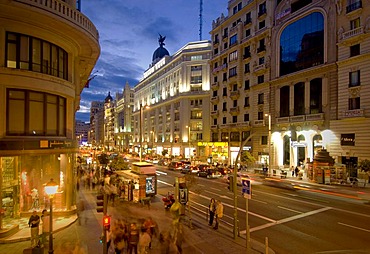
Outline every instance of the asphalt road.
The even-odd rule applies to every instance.
[[[251,238],[263,243],[268,238],[269,246],[278,253],[370,253],[370,205],[352,195],[338,195],[328,190],[322,191],[326,186],[306,186],[300,189],[284,188],[264,184],[260,178],[252,182],[252,198],[248,202],[248,217]],[[230,228],[230,234],[233,234],[233,220],[234,216],[233,193],[228,190],[227,185],[223,179],[207,179],[194,176],[195,183],[190,189],[190,201],[193,216],[198,216],[206,218],[206,211],[211,197],[221,200],[224,205],[224,211],[223,226]],[[169,191],[173,191],[174,177],[183,175],[177,172],[170,171],[160,166],[158,180],[158,193],[164,195]],[[238,217],[241,235],[245,237],[246,227],[246,201],[241,194],[241,188],[238,186]]]

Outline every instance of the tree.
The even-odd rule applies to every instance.
[[[251,153],[247,151],[243,151],[241,154],[240,160],[241,164],[244,164],[249,165],[255,163],[256,160],[255,159],[251,154]]]
[[[98,160],[101,165],[107,165],[109,162],[109,156],[107,154],[103,153],[98,156]]]
[[[122,156],[116,156],[112,161],[110,165],[111,168],[115,170],[125,170],[129,169],[129,165],[124,159]]]
[[[370,184],[370,160],[368,159],[363,159],[365,160],[361,160],[358,165],[358,166],[362,171],[367,172],[369,176],[369,180],[368,180]]]

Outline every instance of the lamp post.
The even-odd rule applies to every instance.
[[[150,132],[152,135],[152,147],[151,152],[153,158],[154,155],[154,146],[155,138],[155,134],[153,130],[150,131]]]
[[[140,115],[139,113],[140,120],[139,118],[140,127],[139,132],[140,138],[139,136],[140,145],[140,149],[139,154],[140,158],[140,162],[142,162],[142,147],[143,143],[142,145],[143,139],[143,111],[145,108],[149,108],[149,106],[145,106],[143,107],[141,103],[140,106],[139,111]]]
[[[190,162],[191,160],[191,152],[190,137],[190,133],[191,135],[190,130],[191,132],[190,126],[186,126],[186,127],[188,130],[188,142],[189,156]]]
[[[51,254],[55,253],[54,252],[53,247],[53,206],[53,200],[54,196],[57,191],[58,187],[58,184],[52,179],[50,179],[50,183],[49,181],[45,186],[44,189],[46,193],[49,197],[50,203],[50,216],[49,225],[50,223],[49,232],[49,249],[48,253]]]
[[[272,162],[271,157],[271,116],[270,114],[266,114],[264,115],[268,117],[268,151],[269,155],[268,162],[268,170],[269,172],[267,173],[271,174],[272,171],[271,166],[272,166],[271,163]]]

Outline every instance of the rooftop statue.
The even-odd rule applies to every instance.
[[[162,47],[165,45],[164,41],[166,38],[166,36],[163,37],[160,33],[159,36],[159,40],[158,38],[159,46]]]

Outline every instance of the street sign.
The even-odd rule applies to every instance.
[[[246,178],[242,178],[241,181],[242,179],[242,194],[244,198],[252,199],[251,198],[251,186],[250,179]]]

